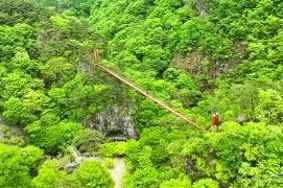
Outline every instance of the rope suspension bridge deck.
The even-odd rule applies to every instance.
[[[185,122],[191,126],[200,130],[203,130],[195,121],[176,109],[172,107],[168,104],[160,99],[159,99],[146,91],[133,82],[123,76],[115,71],[100,63],[99,62],[101,61],[100,54],[99,50],[95,50],[94,52],[89,55],[89,56],[93,63],[92,65],[96,66],[97,67],[101,70],[118,80],[122,83],[126,85],[142,95],[151,101],[155,103],[161,107],[162,108],[173,114],[177,117]]]
[[[175,109],[168,104],[161,100],[148,93],[147,91],[136,85],[136,84],[124,77],[122,75],[100,63],[95,62],[94,65],[95,66],[99,68],[101,70],[110,75],[118,80],[122,83],[126,85],[131,88],[145,97],[158,105],[169,112],[175,115],[175,116],[189,124],[192,127],[200,129],[199,125],[192,120],[192,119],[187,117],[186,115]]]

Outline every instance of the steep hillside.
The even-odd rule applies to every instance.
[[[91,19],[94,30],[101,35],[105,42],[104,53],[107,59],[123,70],[125,74],[146,88],[167,100],[176,100],[181,101],[183,106],[187,108],[197,106],[200,100],[200,108],[195,109],[207,117],[213,111],[217,111],[226,119],[235,118],[242,113],[252,120],[260,120],[252,115],[259,102],[255,101],[251,105],[253,96],[250,91],[254,89],[253,94],[257,95],[260,88],[264,91],[272,88],[279,95],[283,93],[281,87],[282,59],[282,3],[278,1],[243,1],[237,2],[225,0],[221,1],[148,1],[144,0],[132,1],[122,0],[118,1],[101,1],[94,7]],[[239,95],[236,91],[243,90]],[[210,95],[215,91],[211,96],[207,96],[206,91]],[[223,100],[230,100],[223,104]],[[245,105],[240,103],[249,103]]]
[[[283,187],[283,63],[283,3],[279,0],[217,0],[53,0],[0,0],[0,188],[106,188],[119,187],[122,182],[125,188],[217,188],[240,187],[271,188]],[[93,52],[99,52],[101,59],[100,63],[118,73],[158,100],[166,102],[173,108],[190,118],[205,131],[201,131],[192,128],[185,122],[117,80],[94,65],[90,57]],[[218,114],[221,121],[212,127],[211,118],[214,113]]]

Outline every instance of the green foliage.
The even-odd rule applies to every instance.
[[[123,156],[126,152],[127,148],[127,144],[124,142],[112,142],[110,143],[106,143],[101,145],[100,147],[100,151],[103,156],[108,157],[118,157]]]
[[[0,52],[0,60],[6,60],[12,57],[18,50],[20,48],[28,50],[32,50],[33,49],[35,40],[33,36],[33,28],[29,25],[25,23],[18,23],[14,26],[0,25]]]
[[[68,118],[76,120],[80,120],[87,119],[93,115],[93,114],[102,110],[105,105],[110,101],[107,95],[110,90],[107,86],[100,84],[89,84],[90,80],[86,76],[81,74],[77,74],[72,80],[70,80],[63,85],[63,87],[54,87],[49,90],[48,94],[55,105],[53,109],[60,117],[64,118]]]
[[[33,76],[38,76],[39,72],[39,67],[38,63],[34,60],[31,60],[27,51],[23,50],[22,51],[19,47],[14,57],[12,59],[10,63],[6,65],[11,69],[14,69],[24,71],[24,72]]]
[[[207,95],[204,100],[200,101],[198,105],[194,110],[196,112],[208,116],[211,112],[215,111],[221,114],[222,120],[238,120],[241,116],[245,117],[245,122],[252,121],[262,121],[271,124],[279,124],[282,115],[279,109],[282,102],[281,100],[282,96],[280,82],[276,81],[272,82],[272,80],[265,78],[255,80],[251,81],[247,81],[242,84],[232,84],[234,85],[221,84],[221,88],[216,90],[213,95]]]
[[[75,138],[73,140],[72,146],[73,145],[81,152],[88,152],[89,154],[96,155],[98,152],[99,154],[99,149],[101,144],[104,143],[105,139],[101,132],[95,130],[89,129],[83,129],[77,133]]]
[[[9,73],[4,77],[1,79],[1,87],[2,93],[1,98],[6,99],[6,100],[10,97],[23,97],[23,95],[27,92],[32,89],[42,89],[43,87],[43,85],[42,80],[36,79],[34,79],[29,75],[22,72],[18,72],[16,71],[12,73]]]
[[[25,127],[25,131],[28,137],[30,143],[38,146],[41,148],[45,149],[47,153],[54,154],[55,154],[61,151],[66,148],[66,146],[70,145],[82,129],[82,127],[78,123],[62,121],[62,122],[46,127],[39,122],[37,121]]]
[[[43,112],[45,108],[49,106],[50,99],[46,96],[45,96],[43,92],[31,90],[29,90],[23,97],[22,99],[13,97],[9,98],[6,102],[4,106],[5,111],[4,111],[3,115],[8,122],[15,125],[17,124],[22,125],[26,125],[31,122],[37,120],[39,115]]]
[[[36,23],[45,10],[40,13],[32,9],[38,6],[38,2],[32,1],[21,2],[17,1],[1,1],[0,5],[1,9],[0,15],[1,19],[0,34],[0,65],[0,106],[1,118],[14,129],[24,130],[20,138],[5,130],[0,130],[0,143],[26,145],[31,144],[39,147],[49,155],[57,155],[62,156],[66,148],[73,144],[83,151],[88,151],[93,153],[98,150],[98,146],[104,139],[101,133],[96,133],[95,131],[83,128],[80,122],[87,121],[95,116],[97,112],[105,108],[107,95],[103,96],[108,91],[107,87],[85,73],[88,69],[84,55],[93,48],[94,42],[87,19],[74,16],[67,11],[62,14],[46,15],[40,19],[40,23]],[[52,161],[48,161],[38,170],[38,162],[44,152],[36,148],[32,151],[25,151],[34,147],[24,149],[16,148],[10,151],[1,145],[0,158],[2,164],[1,170],[0,187],[10,188],[15,187],[23,188],[27,187],[85,187],[89,180],[95,187],[94,179],[91,175],[92,172],[98,174],[101,170],[96,166],[86,179],[76,180],[75,175],[68,175],[65,171],[61,170],[61,166]],[[96,181],[105,187],[112,187],[113,182],[105,169],[102,174],[106,177],[99,176]],[[94,165],[89,165],[77,173],[84,173],[85,170]],[[33,157],[35,161],[25,162]],[[83,65],[78,64],[83,58]],[[53,14],[51,8],[48,13]]]
[[[183,143],[189,138],[198,135],[190,130],[189,130],[184,127],[178,129],[174,129],[158,127],[153,128],[148,128],[143,131],[140,136],[141,139],[138,141],[128,141],[126,153],[127,163],[129,169],[131,173],[126,178],[125,182],[127,187],[157,187],[162,186],[166,187],[172,184],[177,186],[174,187],[192,185],[185,176],[185,174],[183,166],[184,162],[184,158],[177,155],[181,152]],[[173,179],[178,179],[174,182]]]
[[[218,182],[211,179],[203,179],[193,184],[192,188],[219,188],[219,186]]]
[[[74,65],[68,63],[66,59],[62,57],[57,57],[59,58],[53,58],[51,59],[45,64],[40,67],[40,71],[42,75],[43,78],[48,85],[50,85],[53,83],[60,86],[64,84],[66,82],[74,77],[75,71]]]
[[[204,177],[212,178],[215,177],[217,181],[233,186],[250,187],[276,187],[280,186],[280,180],[279,182],[273,177],[278,175],[275,173],[282,171],[281,167],[276,164],[279,164],[282,156],[282,148],[279,143],[282,142],[282,128],[272,126],[268,127],[263,124],[255,123],[250,123],[249,125],[242,127],[237,124],[226,122],[223,126],[220,132],[207,133],[203,138],[194,138],[190,139],[183,149],[182,154],[190,157],[195,162],[194,173],[200,174]]]
[[[266,91],[260,91],[259,93],[259,97],[260,103],[255,109],[255,113],[257,118],[267,123],[274,123],[276,124],[282,122],[283,118],[283,114],[282,110],[283,106],[283,99],[281,94],[275,90],[268,90]]]
[[[98,3],[97,2],[96,0],[67,0],[61,1],[63,0],[55,0],[51,1],[47,0],[40,0],[39,3],[43,6],[53,7],[55,8],[57,12],[61,12],[67,10],[65,9],[72,11],[73,14],[80,16],[88,16],[94,3]]]
[[[75,170],[72,174],[68,174],[64,171],[60,169],[59,162],[54,160],[48,160],[40,167],[38,175],[32,180],[31,187],[34,188],[99,188],[110,188],[115,186],[111,178],[109,173],[99,162],[95,161],[87,160],[82,162],[79,168]]]
[[[81,18],[64,14],[59,14],[49,18],[49,19],[42,23],[42,26],[39,28],[37,44],[38,52],[40,53],[41,59],[47,62],[54,58],[53,60],[65,61],[62,57],[66,59],[71,64],[79,63],[83,56],[88,52],[94,48],[97,37],[91,32],[88,20],[84,18]]]
[[[32,172],[37,166],[39,161],[41,160],[43,153],[40,149],[36,148],[37,147],[29,146],[24,148],[20,148],[15,146],[11,146],[0,144],[0,163],[1,161],[0,172],[1,176],[0,177],[0,187],[11,188],[29,188],[30,186],[31,181],[32,177]]]
[[[107,168],[112,169],[115,167],[115,160],[110,158],[107,158],[104,160],[104,164]]]
[[[280,69],[278,63],[282,60],[280,51],[282,30],[277,26],[283,23],[279,16],[282,12],[280,5],[274,9],[270,9],[275,2],[262,0],[253,2],[243,1],[236,3],[228,0],[217,2],[197,1],[157,1],[153,3],[144,1],[131,2],[121,1],[117,2],[109,0],[97,3],[94,8],[94,12],[91,18],[95,31],[101,34],[108,43],[106,48],[107,52],[107,58],[121,68],[127,76],[157,96],[171,102],[174,98],[182,102],[181,108],[195,106],[204,96],[204,100],[199,103],[200,107],[207,109],[196,110],[209,117],[212,111],[219,111],[224,120],[229,119],[237,119],[239,115],[244,114],[250,120],[262,121],[253,113],[259,102],[257,94],[259,88],[267,87],[257,82],[257,87],[253,87],[255,79],[263,80],[269,77],[272,81],[280,79]],[[177,76],[169,64],[188,70],[193,74],[191,78],[184,73]],[[215,87],[221,89],[213,95],[209,92]],[[222,72],[226,73],[216,81],[211,81]],[[208,96],[195,86],[209,91]],[[179,78],[172,78],[172,74]],[[213,107],[216,102],[218,107]],[[137,118],[143,121],[142,117]],[[140,113],[144,113],[142,108]]]
[[[108,171],[99,163],[95,161],[91,161],[85,160],[81,165],[74,173],[75,176],[79,183],[79,187],[84,188],[110,188],[114,187],[114,184],[112,180]]]
[[[0,118],[12,128],[17,124],[19,129],[23,128],[26,143],[19,143],[5,130],[0,129],[0,142],[25,145],[31,144],[45,150],[48,155],[63,156],[66,148],[71,145],[88,154],[100,154],[107,157],[125,157],[128,171],[125,180],[125,187],[134,188],[138,187],[161,188],[174,187],[178,188],[187,187],[199,188],[206,187],[282,187],[282,140],[283,100],[282,63],[283,57],[282,2],[278,0],[235,1],[231,0],[210,1],[206,0],[138,0],[134,1],[122,0],[58,0],[54,1],[44,0],[0,0]],[[8,188],[97,187],[114,187],[108,171],[100,163],[93,161],[85,161],[73,173],[67,174],[56,161],[46,161],[37,172],[38,163],[44,153],[40,149],[30,146],[22,148],[0,144],[0,187]],[[208,127],[211,113],[218,112],[222,123],[217,130],[211,130],[201,133],[191,129],[148,100],[120,86],[111,78],[107,79],[105,74],[88,66],[88,54],[96,49],[100,50],[105,63],[129,79],[134,81],[148,92],[163,100],[181,112],[197,120],[204,127]],[[81,126],[93,126],[98,112],[105,111],[114,103],[114,99],[131,106],[140,136],[139,140],[130,140],[126,142],[104,142],[104,134]],[[107,165],[112,166],[112,160],[106,160]]]
[[[1,0],[0,3],[0,24],[7,24],[11,25],[17,23],[25,22],[28,23],[32,23],[40,20],[46,14],[45,10],[38,5],[38,3],[34,3],[37,1],[31,0],[27,0],[23,1],[19,0]]]
[[[6,100],[5,106],[4,106],[6,110],[3,114],[4,118],[12,124],[16,125],[18,124],[25,125],[32,122],[33,121],[37,120],[37,117],[33,114],[31,113],[30,109],[27,108],[21,100],[17,98],[11,97],[7,102]]]
[[[56,161],[54,161],[48,160],[50,161],[45,161],[43,165],[40,168],[37,176],[32,180],[31,187],[34,188],[77,188],[76,182],[74,178],[71,176],[70,176],[65,172],[61,170],[59,170],[59,167]]]
[[[172,179],[161,183],[160,188],[189,188],[191,187],[191,183],[187,177],[181,177],[177,179]]]
[[[155,168],[151,167],[143,167],[145,168],[140,168],[127,179],[126,178],[126,183],[127,187],[131,188],[142,187],[147,187],[151,188],[159,186],[158,185],[159,179],[159,175],[157,170]]]

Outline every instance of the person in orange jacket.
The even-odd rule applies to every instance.
[[[218,113],[213,113],[211,119],[211,125],[212,127],[216,127],[220,124],[220,120],[219,115]]]

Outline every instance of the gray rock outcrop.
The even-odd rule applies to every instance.
[[[87,123],[87,127],[94,129],[95,129],[101,132],[107,137],[114,140],[126,140],[130,138],[134,139],[138,139],[138,135],[135,129],[135,123],[132,117],[129,109],[123,106],[113,105],[110,109],[104,112],[98,113],[95,119],[90,122]]]

